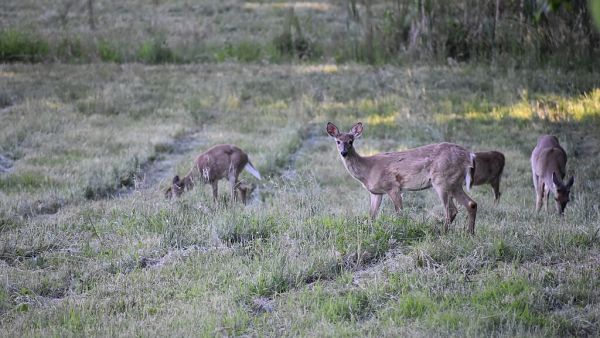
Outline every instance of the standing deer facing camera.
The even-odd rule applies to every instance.
[[[474,234],[477,205],[463,190],[463,182],[469,188],[474,164],[474,154],[455,144],[449,143],[438,143],[398,152],[389,152],[363,157],[356,152],[353,142],[361,136],[363,129],[362,123],[356,123],[351,129],[349,133],[340,133],[337,127],[329,122],[326,129],[328,134],[336,140],[337,147],[347,171],[369,191],[371,198],[370,216],[375,219],[381,203],[383,195],[387,194],[392,200],[398,213],[402,208],[402,191],[418,191],[433,187],[437,193],[444,207],[445,216],[444,231],[447,232],[448,226],[454,219],[457,213],[453,200],[455,199],[466,208],[469,215],[468,232]]]
[[[246,170],[258,179],[261,179],[260,174],[248,159],[248,155],[238,147],[228,144],[224,144],[214,146],[197,157],[191,170],[181,179],[177,174],[173,179],[172,186],[167,189],[165,193],[165,198],[178,197],[185,191],[192,189],[196,182],[207,183],[212,186],[213,198],[217,200],[218,184],[219,180],[225,178],[229,181],[230,187],[230,193],[232,201],[236,199],[235,189],[240,190],[241,200],[245,205],[248,187],[238,181],[238,177],[242,170]]]
[[[545,206],[546,212],[548,209],[548,203],[550,191],[553,193],[556,203],[556,208],[560,215],[563,214],[567,204],[570,200],[569,198],[570,190],[574,182],[573,175],[566,184],[562,182],[566,173],[567,154],[560,145],[558,140],[555,136],[547,135],[543,135],[538,140],[537,144],[532,153],[531,158],[531,163],[533,180],[536,196],[536,210],[540,211],[545,195],[546,201]]]

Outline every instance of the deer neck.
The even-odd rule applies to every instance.
[[[552,176],[553,171],[549,170],[547,174],[543,176],[544,186],[545,184],[547,190],[550,191],[556,196],[557,191],[556,186],[553,181]],[[554,171],[558,177],[562,179],[558,171]]]
[[[562,181],[563,178],[559,169],[558,165],[553,165],[551,164],[546,167],[543,175],[542,178],[545,186],[548,191],[552,191],[553,194],[556,195],[556,190],[557,190],[552,178],[552,174],[555,173],[558,178]]]
[[[184,189],[189,190],[191,190],[194,186],[194,181],[195,181],[194,177],[193,172],[191,172],[182,178]]]
[[[366,178],[370,169],[364,157],[361,156],[352,148],[348,153],[346,157],[342,157],[343,162],[348,172],[356,179],[362,182],[362,183],[366,183]]]

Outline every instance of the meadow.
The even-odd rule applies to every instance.
[[[0,336],[600,336],[600,119],[600,73],[584,69],[498,67],[474,64],[442,65],[370,65],[330,60],[275,63],[229,58],[178,64],[88,61],[0,64]],[[479,205],[474,237],[465,233],[466,213],[462,208],[447,234],[441,231],[443,211],[433,190],[404,193],[404,209],[399,216],[386,196],[377,220],[368,218],[369,194],[347,173],[325,128],[329,120],[345,131],[358,120],[366,127],[355,148],[363,155],[445,141],[458,143],[473,151],[497,149],[506,155],[500,202],[495,206],[490,186],[474,187],[470,195]],[[198,186],[175,201],[163,198],[172,176],[185,174],[197,154],[218,143],[233,143],[244,149],[264,178],[260,182],[246,172],[240,177],[255,188],[247,206],[228,201],[225,181],[220,184],[221,200],[213,202],[209,186]],[[536,213],[529,157],[539,135],[556,134],[569,157],[566,174],[576,176],[570,202],[562,218],[553,209]],[[231,31],[219,26],[221,39]],[[83,15],[67,22],[86,22]],[[246,7],[239,12],[255,13]]]

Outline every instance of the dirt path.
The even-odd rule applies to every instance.
[[[140,171],[136,174],[135,183],[135,187],[129,188],[126,193],[130,193],[136,190],[143,190],[156,189],[160,183],[171,179],[176,165],[193,150],[206,147],[207,143],[205,139],[201,136],[201,131],[196,131],[177,139],[171,144],[172,150],[167,153],[160,154],[156,160],[146,163],[141,166]]]
[[[286,168],[283,170],[281,176],[288,181],[297,177],[297,169],[298,161],[303,158],[317,146],[318,144],[327,140],[327,136],[325,136],[323,129],[319,129],[319,125],[313,123],[308,126],[307,127],[302,134],[302,144],[294,152],[290,154]]]

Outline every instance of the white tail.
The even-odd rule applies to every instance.
[[[245,204],[247,192],[251,190],[247,185],[242,184],[238,181],[238,177],[242,170],[246,170],[259,179],[261,178],[259,173],[251,164],[246,153],[236,146],[228,144],[222,144],[214,146],[197,157],[191,170],[181,180],[179,176],[174,177],[171,185],[164,194],[167,198],[180,196],[184,191],[189,190],[194,186],[196,182],[208,183],[212,186],[213,198],[217,200],[218,185],[218,181],[225,178],[229,181],[231,199],[236,200],[236,189],[240,192],[243,204]]]
[[[243,168],[255,177],[260,180],[262,179],[260,174],[256,168],[254,167],[250,161],[249,160],[245,167]]]
[[[569,200],[570,190],[574,182],[573,175],[566,184],[563,182],[566,172],[567,154],[560,145],[558,140],[555,136],[545,135],[539,138],[536,146],[532,152],[531,161],[533,181],[536,194],[536,210],[540,210],[545,197],[545,209],[548,209],[549,194],[552,192],[555,198],[557,211],[562,215]]]
[[[349,133],[340,133],[337,127],[331,123],[327,123],[327,133],[336,140],[338,150],[345,166],[349,173],[363,185],[371,193],[371,217],[376,217],[383,195],[387,194],[392,200],[398,212],[402,207],[402,191],[416,191],[433,187],[437,193],[444,207],[445,215],[444,227],[447,232],[448,225],[454,220],[457,213],[453,200],[454,198],[467,209],[469,216],[468,230],[472,235],[474,231],[477,205],[464,191],[462,186],[467,179],[471,180],[474,155],[462,147],[449,143],[441,143],[428,145],[404,151],[383,153],[365,157],[360,156],[353,147],[353,142],[361,136],[363,129],[362,122],[353,126]]]
[[[475,153],[470,153],[470,165],[466,170],[465,179],[466,191],[470,191],[471,186],[472,182],[472,178],[475,167],[475,165],[474,161],[476,157]]]

